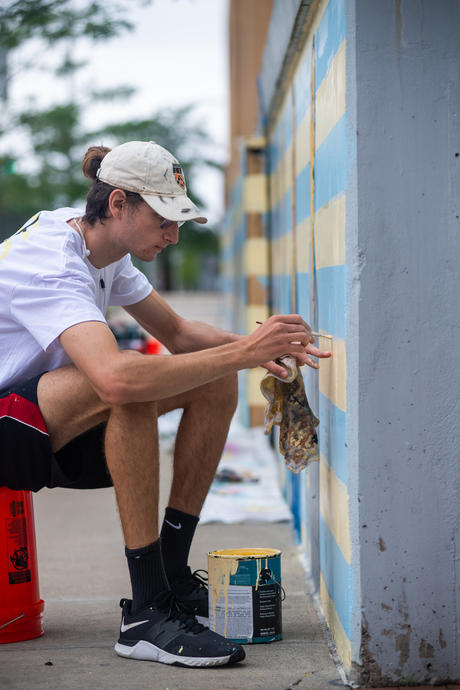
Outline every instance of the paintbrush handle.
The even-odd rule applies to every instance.
[[[312,335],[318,337],[322,337],[333,340],[333,336],[332,335],[311,331]],[[256,320],[256,324],[261,325],[262,325],[263,322],[257,321]]]

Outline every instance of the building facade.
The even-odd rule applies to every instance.
[[[252,87],[258,92],[258,125],[241,146],[239,174],[233,181],[223,239],[223,267],[226,307],[233,326],[247,333],[271,313],[299,312],[315,330],[332,336],[332,359],[321,363],[320,372],[304,371],[307,396],[319,419],[320,461],[298,476],[284,473],[284,491],[291,505],[301,553],[346,674],[350,681],[379,687],[408,680],[415,682],[452,681],[460,677],[460,491],[458,411],[458,365],[454,347],[459,326],[460,136],[460,9],[456,0],[303,0],[274,0],[259,74]],[[263,403],[257,391],[262,372],[251,371],[242,378],[240,407],[247,423],[262,423]],[[327,348],[330,341],[320,337],[320,346]]]

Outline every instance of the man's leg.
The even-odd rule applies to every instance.
[[[236,375],[231,375],[187,392],[158,402],[158,414],[161,415],[174,409],[183,408],[184,412],[179,427],[176,439],[174,454],[174,470],[169,501],[170,507],[198,516],[213,480],[226,440],[230,424],[236,408],[238,392]]]
[[[126,544],[135,547],[126,550],[133,588],[137,588],[140,599],[144,598],[146,605],[135,606],[135,601],[122,600],[122,621],[119,640],[114,649],[119,656],[189,666],[214,666],[241,661],[245,656],[243,648],[199,625],[194,618],[189,616],[174,599],[173,594],[165,590],[167,584],[163,571],[160,543],[157,537],[158,475],[158,454],[156,428],[156,407],[154,403],[109,407],[99,400],[84,376],[72,366],[43,375],[38,390],[39,404],[51,438],[52,446],[55,451],[77,436],[101,421],[107,418],[106,445],[107,464],[115,487]],[[150,587],[158,591],[149,601],[146,591]]]
[[[107,420],[105,439],[106,462],[115,488],[126,547],[126,552],[133,591],[134,610],[151,601],[156,594],[167,589],[168,585],[164,572],[158,537],[158,455],[157,410],[156,403],[131,404],[120,406],[109,406],[100,400],[85,377],[73,365],[42,375],[37,391],[40,408],[49,432],[53,450],[57,451],[72,439],[103,420]]]
[[[158,403],[159,415],[179,407],[184,409],[176,440],[174,455],[174,471],[170,496],[161,531],[162,549],[165,567],[169,582],[178,595],[192,604],[197,615],[207,618],[207,593],[197,578],[193,578],[187,565],[189,552],[201,509],[215,474],[226,440],[229,426],[237,405],[237,379],[236,374]]]

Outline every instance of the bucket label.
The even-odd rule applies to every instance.
[[[281,631],[281,598],[280,585],[276,583],[259,586],[257,589],[253,588],[254,633],[255,638],[271,637],[277,634]]]
[[[212,630],[226,630],[226,638],[252,638],[253,634],[253,590],[251,586],[241,586],[229,585],[225,593],[222,593],[215,606],[210,608],[210,626]]]
[[[7,543],[8,555],[8,580],[11,585],[31,582],[31,571],[29,567],[29,558],[27,532],[26,517],[14,517],[6,520]]]

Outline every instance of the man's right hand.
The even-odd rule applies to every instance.
[[[307,346],[314,341],[311,328],[298,314],[272,316],[263,323],[251,335],[247,336],[247,342],[250,359],[249,368],[265,364],[284,354],[290,354],[294,356],[300,356],[305,355]]]

